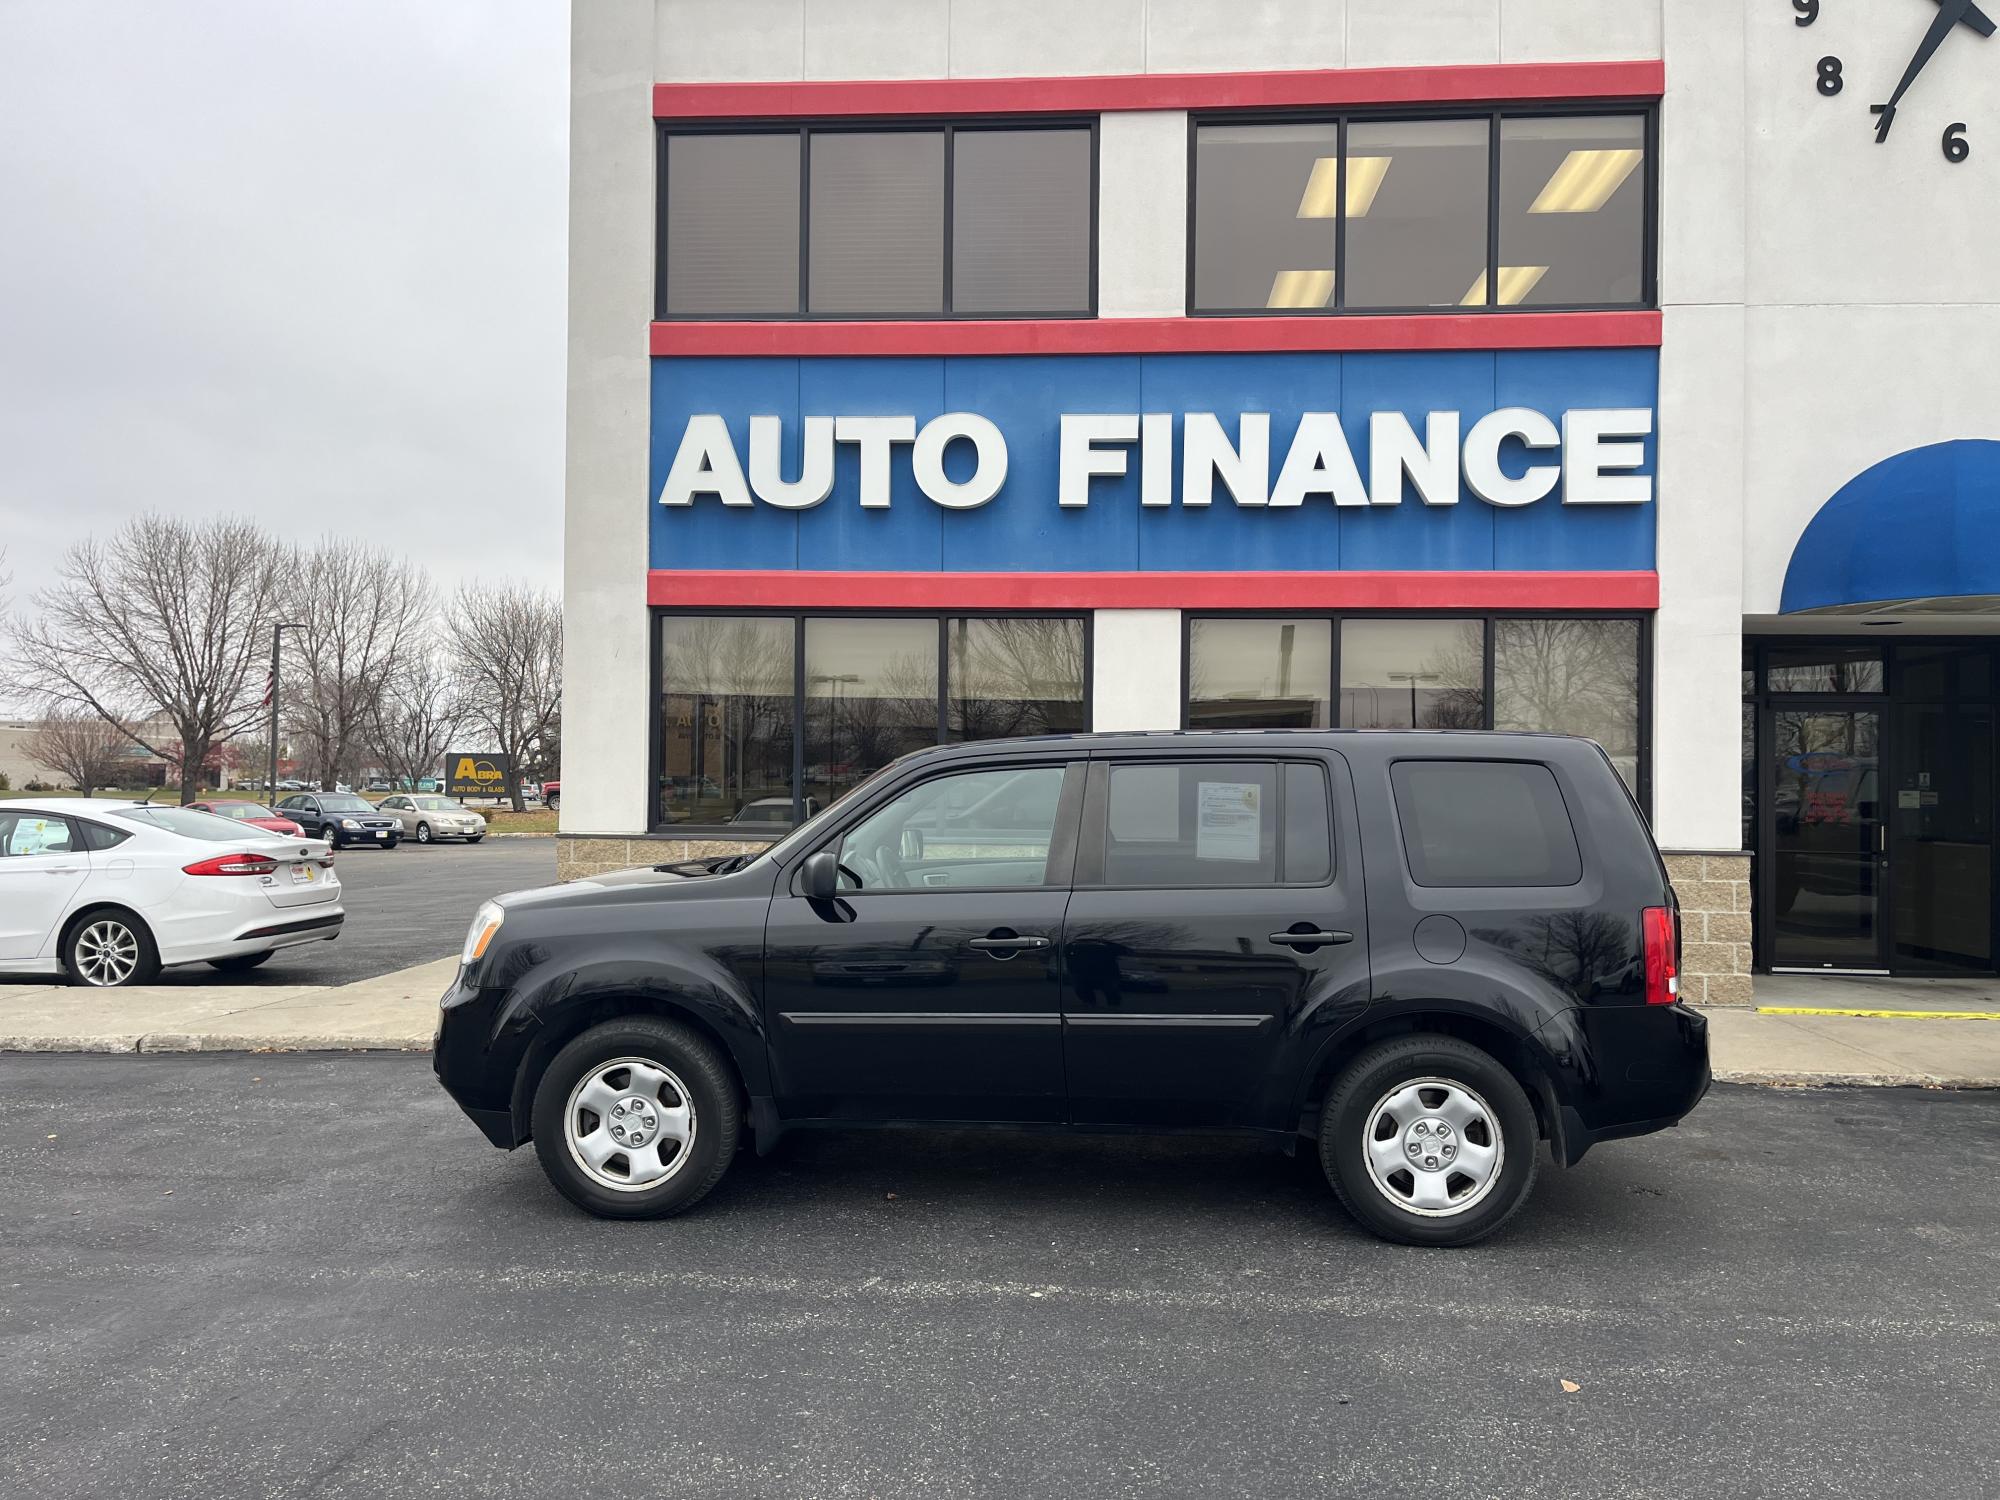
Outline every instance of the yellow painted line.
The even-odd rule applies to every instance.
[[[2000,1021],[2000,1011],[1946,1010],[1905,1010],[1825,1007],[1758,1006],[1758,1014],[1779,1015],[1913,1019],[1948,1020],[1977,1020]]]

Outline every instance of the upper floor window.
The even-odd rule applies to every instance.
[[[1194,125],[1194,221],[1189,308],[1195,313],[1395,312],[1633,307],[1651,305],[1652,176],[1646,113],[1487,113],[1454,117],[1337,119],[1312,122],[1202,121]]]
[[[1094,307],[1095,141],[1091,124],[812,127],[734,131],[663,131],[661,147],[659,316],[705,318],[889,318],[1089,316]]]

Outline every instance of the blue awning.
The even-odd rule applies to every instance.
[[[1956,440],[1907,451],[1880,462],[1850,481],[1819,509],[1794,548],[1783,588],[1781,608],[1786,613],[1879,602],[2000,595],[2000,440]]]

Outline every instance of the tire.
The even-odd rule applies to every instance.
[[[469,845],[475,845],[481,842],[484,835],[468,835],[464,841]]]
[[[555,812],[559,811],[559,801],[560,793],[547,796],[544,806],[551,812]]]
[[[247,972],[256,968],[272,957],[276,950],[264,950],[259,952],[234,955],[207,961],[212,968],[225,973]]]
[[[681,1023],[637,1016],[599,1025],[569,1042],[552,1060],[537,1086],[532,1109],[532,1132],[540,1163],[554,1187],[573,1202],[598,1217],[629,1219],[668,1217],[690,1208],[715,1186],[735,1156],[741,1125],[739,1094],[732,1066],[707,1039]],[[650,1154],[620,1152],[606,1136],[616,1126],[608,1113],[592,1111],[580,1096],[600,1077],[605,1085],[602,1100],[619,1108],[636,1096],[662,1106],[639,1117],[639,1130],[653,1124]],[[659,1148],[672,1137],[676,1098],[691,1108],[685,1141],[668,1154]],[[593,1171],[578,1140],[594,1140],[610,1152]],[[616,1065],[635,1062],[666,1075],[657,1086]],[[624,1185],[618,1178],[644,1175],[650,1166],[668,1174],[649,1185]],[[574,1116],[575,1132],[567,1128],[566,1115]]]
[[[1319,1149],[1322,1168],[1344,1206],[1365,1228],[1394,1243],[1438,1247],[1471,1245],[1495,1233],[1527,1200],[1537,1171],[1539,1134],[1529,1097],[1509,1070],[1485,1051],[1452,1037],[1420,1033],[1375,1044],[1353,1059],[1334,1082],[1320,1116]],[[1493,1153],[1485,1176],[1469,1171],[1481,1146]],[[1434,1145],[1445,1159],[1437,1168],[1422,1170]]]
[[[432,831],[427,821],[420,821],[416,831],[416,842],[426,845],[430,844],[433,838]]]
[[[398,847],[401,841],[400,837],[392,837],[384,842],[383,847],[387,850],[393,850]]]
[[[151,982],[161,968],[156,944],[145,924],[130,913],[118,909],[100,908],[89,910],[71,922],[62,940],[61,961],[71,984],[89,987],[124,987]]]

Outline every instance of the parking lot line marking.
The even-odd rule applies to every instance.
[[[1772,1015],[1851,1017],[1874,1018],[1949,1020],[1977,1020],[2000,1021],[2000,1011],[1956,1010],[1923,1010],[1780,1006],[1757,1006],[1757,1013]]]

